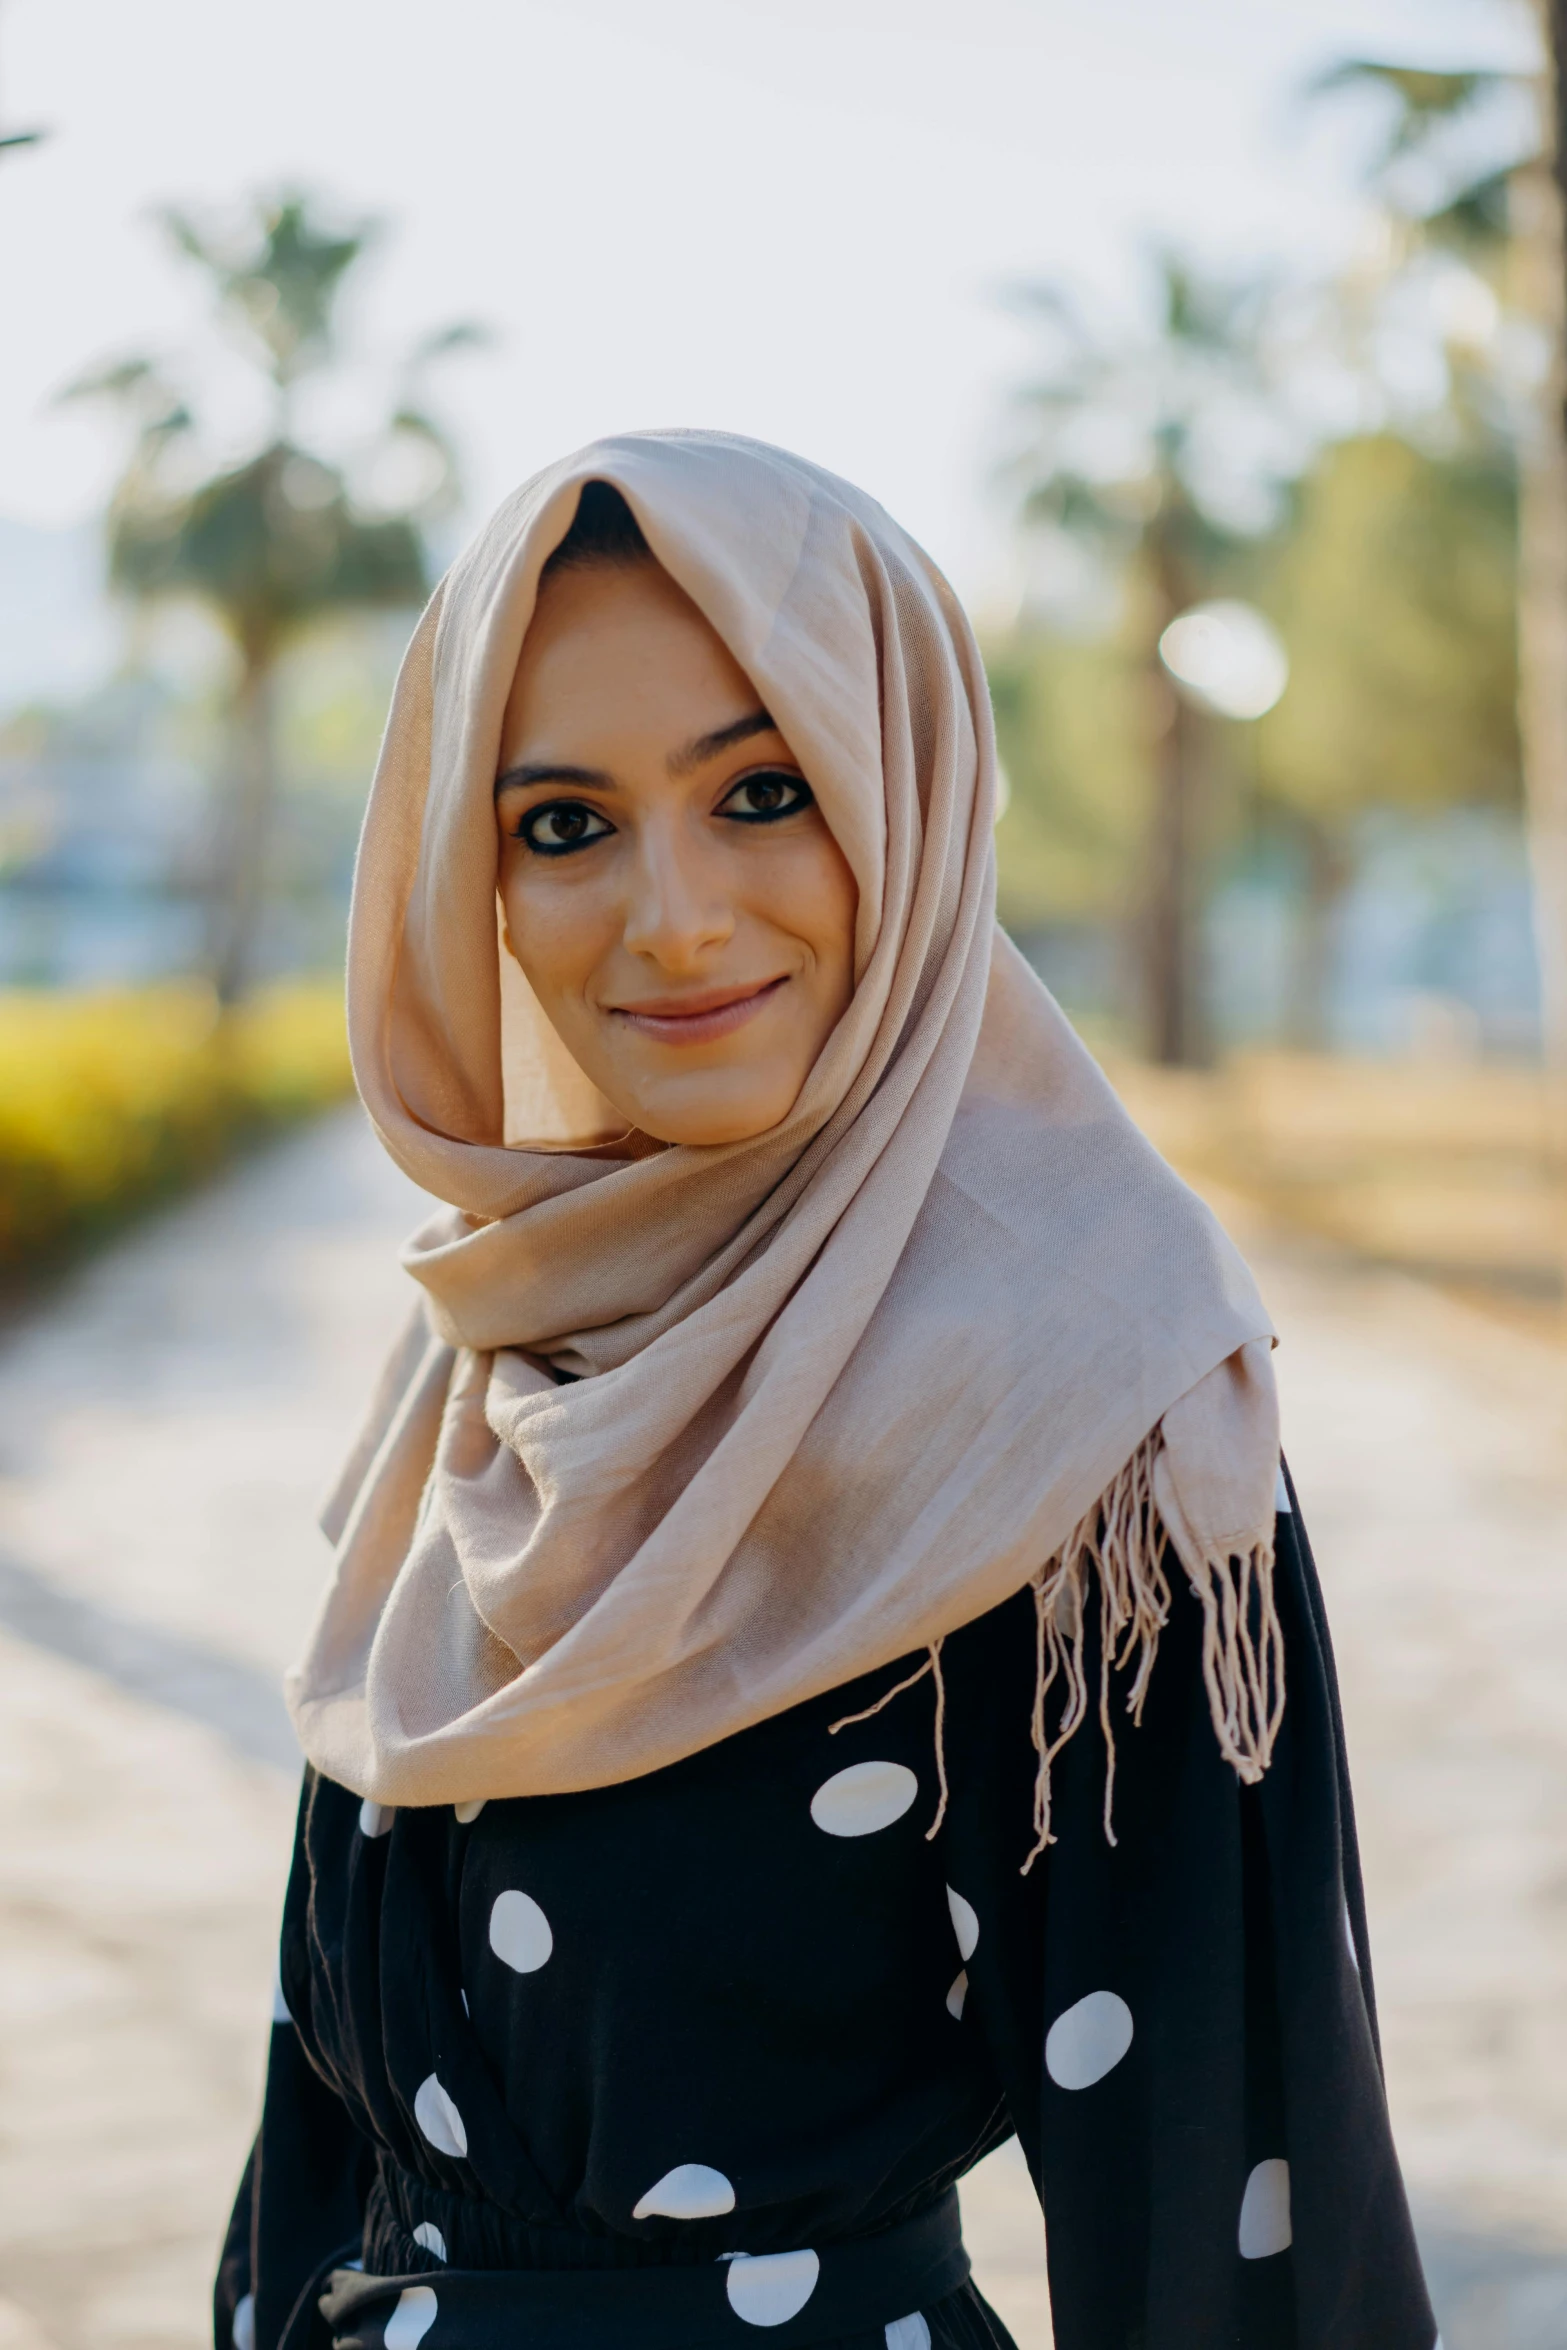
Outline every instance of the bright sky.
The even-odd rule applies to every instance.
[[[1517,62],[1531,53],[1522,0],[266,0],[0,0],[0,128],[47,127],[48,145],[0,161],[0,513],[39,522],[76,520],[101,502],[115,450],[100,422],[50,411],[51,392],[93,360],[138,348],[173,357],[200,346],[197,282],[162,250],[147,215],[161,201],[224,202],[253,186],[300,180],[397,225],[367,275],[355,330],[384,362],[427,326],[469,315],[494,323],[499,348],[452,364],[442,398],[468,453],[472,504],[481,511],[538,464],[608,428],[671,423],[723,425],[796,446],[879,495],[974,594],[994,575],[999,538],[985,488],[1004,394],[1026,363],[1025,333],[997,293],[1027,275],[1060,275],[1132,295],[1137,252],[1157,235],[1212,263],[1329,264],[1356,236],[1353,125],[1304,116],[1295,95],[1309,73],[1345,54],[1381,53],[1430,63]],[[232,380],[219,373],[200,387],[232,431],[242,419]]]

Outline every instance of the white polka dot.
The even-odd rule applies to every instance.
[[[292,2016],[287,2004],[281,1981],[280,1965],[275,1965],[273,1981],[272,2006],[272,2020],[274,2025],[289,2024],[293,2021]]]
[[[437,2294],[430,2286],[419,2285],[402,2289],[396,2306],[385,2325],[383,2338],[386,2350],[415,2350],[433,2324],[438,2312]]]
[[[961,1958],[966,1963],[973,1954],[979,1939],[980,1930],[977,1915],[971,1904],[949,1886],[946,1890],[948,1907]]]
[[[447,2248],[443,2233],[435,2223],[426,2221],[419,2224],[413,2231],[413,2241],[442,2262],[447,2260]]]
[[[759,2257],[739,2253],[730,2259],[726,2279],[727,2296],[736,2314],[749,2324],[766,2328],[788,2322],[807,2304],[818,2282],[820,2263],[816,2251],[809,2249]]]
[[[389,1832],[395,1816],[395,1807],[383,1806],[366,1797],[361,1804],[359,1818],[360,1833],[367,1839],[375,1839]]]
[[[1046,2070],[1061,2088],[1076,2091],[1093,2086],[1120,2062],[1131,2046],[1134,2030],[1132,2014],[1123,1999],[1106,1989],[1086,1995],[1056,2018],[1047,2035],[1045,2049]]]
[[[253,2293],[246,2293],[235,2306],[232,2322],[231,2335],[234,2350],[254,2350],[255,2338],[255,2305]]]
[[[815,1824],[826,1833],[844,1839],[872,1834],[890,1825],[906,1813],[917,1797],[918,1783],[915,1773],[903,1765],[883,1760],[870,1760],[849,1766],[826,1780],[812,1798],[810,1809]]]
[[[1274,1500],[1276,1513],[1283,1514],[1292,1514],[1292,1507],[1282,1465],[1276,1470],[1276,1479]]]
[[[890,2322],[884,2328],[886,2350],[931,2350],[931,2336],[929,2327],[922,2313],[917,2311]]]
[[[1287,2249],[1292,2243],[1289,2166],[1283,2158],[1272,2158],[1255,2165],[1247,2180],[1241,2207],[1238,2230],[1238,2245],[1241,2257],[1249,2261],[1267,2258]]]
[[[548,1919],[539,1904],[521,1890],[511,1889],[500,1893],[493,1906],[489,1924],[489,1939],[492,1950],[507,1966],[520,1973],[530,1973],[544,1966],[552,1954],[553,1938]]]
[[[734,2210],[736,2201],[734,2186],[721,2171],[700,2163],[685,2163],[672,2168],[641,2196],[631,2215],[638,2220],[654,2216],[688,2220],[724,2215]]]
[[[477,1818],[485,1807],[486,1799],[481,1798],[457,1803],[454,1807],[454,1812],[457,1823],[465,1825],[470,1824]]]
[[[423,2081],[416,2093],[414,2111],[416,2123],[428,2142],[440,2152],[458,2158],[466,2157],[467,2150],[466,2130],[459,2109],[433,2073]]]
[[[969,1986],[967,1971],[963,1970],[959,1973],[950,1987],[945,2002],[948,2011],[956,2020],[961,2020]]]

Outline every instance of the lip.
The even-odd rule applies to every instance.
[[[750,987],[694,991],[688,996],[649,999],[634,1004],[610,1006],[613,1015],[652,1040],[675,1045],[697,1045],[725,1037],[748,1022],[787,982],[787,973]]]

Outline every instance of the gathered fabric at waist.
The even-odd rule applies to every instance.
[[[563,2261],[559,2265],[476,2268],[439,2265],[449,2249],[438,2219],[408,2220],[394,2209],[398,2176],[372,2194],[363,2271],[335,2268],[318,2304],[335,2350],[412,2350],[430,2334],[429,2350],[513,2350],[520,2339],[532,2350],[730,2350],[761,2333],[783,2350],[826,2342],[914,2317],[963,2287],[969,2274],[955,2189],[896,2227],[820,2246],[692,2263],[661,2259],[632,2266]]]

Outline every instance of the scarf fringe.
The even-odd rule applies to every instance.
[[[1139,1727],[1161,1635],[1169,1619],[1171,1592],[1161,1559],[1174,1553],[1154,1498],[1154,1466],[1163,1443],[1157,1427],[1134,1452],[1103,1495],[1031,1581],[1036,1617],[1036,1668],[1031,1733],[1038,1760],[1034,1796],[1034,1843],[1021,1867],[1023,1875],[1056,1839],[1051,1828],[1051,1766],[1088,1716],[1091,1701],[1084,1640],[1093,1579],[1097,1575],[1099,1607],[1098,1717],[1106,1745],[1103,1832],[1112,1847],[1116,1747],[1111,1702],[1111,1678],[1136,1664],[1124,1708]],[[1273,1584],[1272,1543],[1237,1557],[1206,1556],[1187,1576],[1204,1612],[1203,1671],[1215,1735],[1222,1755],[1246,1785],[1259,1782],[1269,1765],[1285,1705],[1284,1649]],[[932,1674],[935,1687],[934,1734],[940,1800],[926,1840],[934,1839],[946,1816],[949,1792],[944,1750],[945,1689],[938,1637],[920,1665],[870,1705],[829,1725],[829,1734],[874,1717],[901,1694]],[[1064,1694],[1054,1734],[1048,1728],[1049,1699],[1059,1680]]]
[[[843,1728],[871,1718],[880,1713],[895,1697],[914,1686],[928,1674],[933,1674],[935,1689],[934,1743],[939,1793],[938,1807],[924,1840],[933,1840],[943,1823],[948,1806],[949,1790],[945,1759],[945,1686],[941,1660],[944,1636],[930,1643],[925,1661],[914,1672],[888,1690],[869,1707],[829,1724],[829,1735],[834,1735]]]
[[[1097,1573],[1099,1604],[1098,1714],[1107,1753],[1102,1825],[1107,1841],[1114,1847],[1113,1806],[1116,1753],[1111,1707],[1111,1676],[1136,1664],[1124,1709],[1139,1726],[1161,1634],[1168,1621],[1172,1596],[1161,1558],[1175,1554],[1154,1501],[1153,1472],[1163,1439],[1155,1428],[1049,1562],[1031,1579],[1036,1611],[1036,1678],[1032,1734],[1038,1761],[1034,1802],[1035,1842],[1021,1868],[1024,1875],[1055,1838],[1051,1826],[1051,1774],[1054,1761],[1087,1717],[1090,1696],[1085,1658],[1085,1631],[1093,1576]],[[1285,1703],[1283,1638],[1274,1595],[1272,1545],[1268,1542],[1239,1557],[1206,1555],[1196,1569],[1182,1560],[1204,1616],[1203,1673],[1215,1735],[1222,1755],[1246,1785],[1259,1782],[1270,1762]],[[1046,1722],[1050,1693],[1059,1679],[1065,1695],[1053,1737]]]

